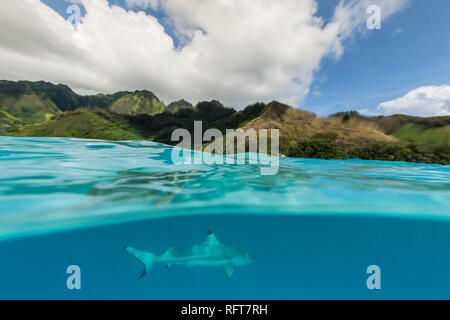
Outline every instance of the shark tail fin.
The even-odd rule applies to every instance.
[[[158,261],[158,256],[155,255],[149,252],[145,252],[131,247],[125,247],[126,251],[133,257],[144,265],[144,269],[142,273],[138,279],[142,279]]]

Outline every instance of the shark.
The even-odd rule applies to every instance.
[[[205,241],[200,244],[181,249],[176,249],[170,246],[165,253],[159,256],[150,252],[139,250],[129,246],[124,246],[128,254],[143,264],[144,270],[138,279],[142,279],[152,268],[157,263],[165,264],[167,269],[173,265],[185,265],[189,271],[194,267],[198,266],[211,267],[223,267],[225,272],[226,279],[231,280],[236,266],[244,266],[254,262],[250,254],[239,249],[222,243],[218,240],[213,232],[209,231]]]

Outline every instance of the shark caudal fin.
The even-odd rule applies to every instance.
[[[126,246],[125,248],[128,253],[129,254],[140,262],[144,265],[144,269],[142,273],[138,279],[142,279],[158,261],[158,257],[152,253],[139,250],[136,249],[131,247]]]

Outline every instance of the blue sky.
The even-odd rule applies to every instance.
[[[404,11],[399,13],[382,23],[382,30],[373,30],[363,35],[358,35],[352,40],[347,42],[346,52],[342,58],[338,61],[325,60],[316,82],[312,85],[323,94],[318,98],[310,94],[304,105],[317,112],[327,114],[338,110],[351,109],[374,108],[381,102],[397,98],[416,88],[423,86],[450,84],[450,1],[444,0],[414,0]],[[396,34],[396,30],[402,31]]]
[[[381,103],[397,99],[418,88],[450,85],[450,0],[411,0],[409,4],[382,22],[382,30],[367,30],[363,32],[355,32],[343,42],[345,53],[337,60],[328,56],[322,58],[313,81],[307,84],[310,89],[309,94],[304,95],[297,106],[314,112],[320,115],[326,115],[345,110],[363,110],[369,114],[377,112],[377,108]],[[182,46],[176,36],[173,26],[167,23],[167,17],[160,11],[155,12],[147,9],[146,14],[155,16],[164,27],[166,33],[172,37],[175,45],[179,50]],[[318,0],[319,7],[317,15],[328,21],[332,18],[338,0]],[[71,4],[63,0],[40,0],[51,7],[67,19],[66,8]],[[119,5],[129,10],[124,0],[109,0],[110,4]],[[209,93],[203,95],[207,98],[214,95],[214,88]],[[159,96],[158,88],[145,88],[154,91]],[[135,7],[135,11],[143,10]],[[220,92],[216,97],[221,98]]]

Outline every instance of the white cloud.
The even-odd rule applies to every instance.
[[[294,105],[300,104],[309,92],[311,84],[322,60],[328,56],[340,57],[343,53],[343,41],[365,26],[366,9],[369,4],[378,4],[381,8],[384,19],[404,8],[409,0],[378,0],[342,1],[337,7],[333,18],[327,25],[322,18],[316,16],[317,4],[315,0],[189,0],[126,0],[129,6],[158,8],[164,11],[174,31],[184,42],[182,49],[174,48],[174,42],[157,19],[142,12],[129,11],[117,6],[110,6],[106,0],[76,0],[84,5],[86,13],[77,31],[56,12],[38,0],[0,0],[0,78],[7,79],[45,80],[70,85],[79,92],[113,92],[119,90],[150,89],[166,102],[183,98],[195,102],[214,98],[219,99],[229,106],[241,108],[252,102],[278,100]]]
[[[372,116],[378,116],[381,114],[377,112],[375,112],[367,108],[364,109],[357,109],[356,111],[360,113],[362,115],[371,117]]]
[[[148,9],[146,8],[157,9],[159,6],[159,0],[125,0],[126,5],[131,8],[139,8]]]
[[[402,28],[398,28],[393,32],[392,36],[396,36],[404,32]]]
[[[450,85],[443,85],[441,86],[425,86],[411,91],[402,97],[391,101],[385,102],[380,104],[377,109],[385,114],[404,114],[427,117],[432,116],[443,116],[450,115]]]

